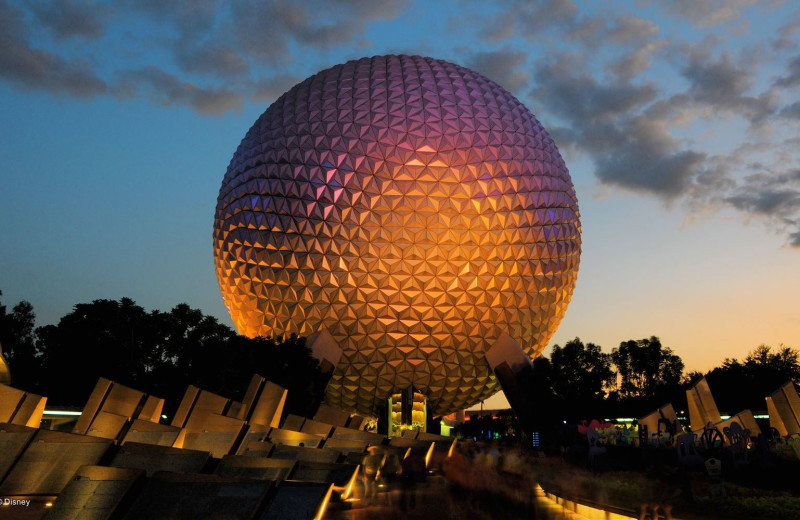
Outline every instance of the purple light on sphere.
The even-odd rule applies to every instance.
[[[499,388],[483,354],[503,332],[512,336],[532,359],[545,348],[564,315],[574,289],[580,258],[580,221],[576,195],[567,168],[551,138],[537,120],[513,95],[480,74],[444,61],[415,56],[379,56],[336,65],[301,82],[278,99],[255,122],[235,152],[222,183],[214,223],[215,264],[222,294],[238,330],[247,336],[307,335],[326,327],[344,352],[326,392],[328,404],[373,415],[391,393],[413,386],[428,397],[428,406],[438,415],[468,407],[494,394]]]

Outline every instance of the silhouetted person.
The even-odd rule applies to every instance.
[[[378,446],[369,446],[368,453],[364,458],[362,462],[363,469],[364,491],[364,495],[365,503],[371,503],[376,496],[378,472],[383,462],[384,458],[379,452]]]
[[[380,480],[384,482],[386,486],[386,501],[389,506],[393,505],[391,496],[392,492],[397,486],[397,481],[402,469],[399,457],[395,451],[389,450],[386,454],[380,470]]]
[[[416,484],[424,480],[426,471],[424,458],[419,454],[413,452],[402,461],[402,472],[400,476],[401,482],[401,507],[402,511],[407,511],[409,507],[413,509],[416,505]]]

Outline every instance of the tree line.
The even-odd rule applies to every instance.
[[[240,400],[252,373],[257,373],[289,389],[287,411],[306,416],[322,396],[326,379],[302,338],[248,338],[184,303],[168,311],[147,311],[128,298],[78,304],[56,324],[36,327],[33,306],[24,300],[9,310],[0,302],[0,344],[11,369],[14,387],[47,396],[52,405],[83,406],[99,376],[167,399],[167,410],[176,405],[189,383]],[[792,347],[759,345],[741,361],[732,358],[706,373],[690,372],[684,375],[684,364],[680,357],[654,337],[623,341],[608,354],[598,345],[577,338],[552,348],[550,357],[541,356],[533,361],[533,376],[530,387],[541,420],[553,423],[595,418],[642,416],[669,402],[679,410],[686,410],[685,390],[705,374],[720,411],[765,410],[764,397],[788,380],[800,383],[800,352]]]
[[[189,384],[240,400],[252,375],[257,373],[289,389],[286,406],[287,412],[302,415],[314,412],[308,408],[321,399],[327,379],[305,345],[305,338],[249,338],[238,334],[229,327],[185,304],[179,304],[167,312],[156,310],[148,312],[128,297],[117,300],[97,300],[77,305],[55,325],[35,327],[35,315],[32,305],[24,300],[9,310],[0,303],[0,345],[11,369],[12,385],[22,390],[48,396],[48,404],[64,406],[83,406],[100,376],[166,399],[165,412],[171,414]]]
[[[687,410],[685,391],[702,377],[706,377],[720,412],[736,413],[747,408],[756,411],[766,410],[765,397],[787,381],[800,382],[800,351],[781,344],[777,349],[767,345],[756,346],[742,361],[727,357],[721,365],[705,373],[694,371],[684,374],[684,362],[671,349],[662,345],[657,336],[643,339],[623,341],[609,353],[603,352],[601,347],[593,343],[584,343],[577,337],[562,346],[554,345],[550,358],[542,356],[533,361],[534,382],[532,391],[537,395],[542,417],[553,421],[619,417],[641,417],[668,403],[672,403],[676,410]]]

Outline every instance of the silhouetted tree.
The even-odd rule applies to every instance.
[[[205,315],[199,310],[182,303],[176,306],[169,312],[153,311],[150,315],[158,334],[143,377],[154,394],[176,401],[181,397],[189,383],[223,395],[239,398],[251,375],[255,365],[251,363],[242,366],[243,371],[251,371],[247,374],[233,377],[229,365],[234,360],[228,353],[231,344],[238,336],[233,330],[217,321],[214,317]],[[245,383],[238,380],[246,377]]]
[[[762,378],[774,376],[779,377],[796,382],[800,380],[800,352],[795,349],[781,344],[774,352],[771,346],[762,344],[749,353],[745,360],[744,364],[747,371],[751,373],[753,377]]]
[[[18,388],[29,391],[38,391],[39,382],[37,377],[41,354],[36,347],[34,331],[35,321],[35,315],[32,305],[26,301],[21,301],[14,306],[11,313],[7,313],[6,306],[0,304],[0,345],[2,345],[3,353],[11,369],[12,384]]]
[[[637,398],[645,398],[656,400],[678,388],[681,380],[684,365],[680,357],[674,354],[672,350],[662,346],[659,338],[653,336],[648,339],[622,341],[619,347],[612,350],[611,359],[619,375],[619,385],[618,394],[620,399]]]
[[[54,404],[82,405],[100,376],[140,389],[147,381],[146,373],[151,370],[157,361],[155,357],[159,335],[149,314],[128,297],[117,300],[96,300],[88,304],[76,304],[72,312],[62,317],[58,324],[37,328],[36,333],[39,347],[42,353],[46,375],[42,382],[42,390]]]
[[[694,370],[696,371],[691,371],[685,374],[684,375],[681,380],[681,385],[685,387],[689,387],[693,385],[702,378],[704,377],[704,373]]]
[[[611,366],[609,354],[603,353],[600,346],[591,343],[583,344],[578,337],[566,343],[563,348],[556,344],[551,351],[550,363],[552,367],[551,378],[554,392],[562,399],[571,419],[585,418],[590,415],[599,416],[604,413],[603,400],[605,396],[605,388],[612,382],[614,375]]]
[[[762,410],[766,408],[764,398],[787,381],[800,382],[800,352],[796,349],[781,344],[777,349],[767,345],[760,345],[750,352],[742,363],[735,359],[725,359],[722,365],[711,370],[705,375],[720,411],[735,413],[743,409]]]
[[[601,398],[605,396],[605,388],[611,381],[614,374],[611,368],[609,355],[602,352],[601,347],[592,343],[583,344],[579,337],[567,342],[563,348],[556,344],[551,352],[552,377],[554,388],[560,395],[570,399],[587,399]]]
[[[548,358],[544,356],[540,356],[532,361],[533,370],[530,385],[533,396],[532,401],[537,403],[537,406],[546,407],[549,411],[550,407],[549,404],[560,399],[554,388],[554,377],[552,364]],[[560,404],[551,408],[559,409],[561,405]]]
[[[253,339],[235,334],[226,340],[224,349],[220,350],[207,344],[193,356],[189,379],[196,384],[202,383],[203,387],[221,394],[241,399],[252,374],[257,373],[277,384],[289,389],[286,406],[289,413],[306,416],[312,416],[323,396],[327,378],[320,370],[318,361],[312,357],[310,351],[305,345],[305,338],[293,336],[285,340],[259,337]]]
[[[56,324],[35,328],[35,316],[32,305],[24,300],[15,305],[10,313],[0,304],[0,343],[11,368],[14,387],[46,395],[52,404],[83,406],[98,377],[105,377],[167,399],[167,413],[173,410],[189,383],[228,397],[241,399],[253,372],[289,389],[287,412],[311,416],[324,391],[328,376],[321,373],[303,338],[248,338],[184,303],[167,312],[157,311],[148,312],[128,298],[77,305]],[[540,357],[533,361],[533,375],[524,390],[533,396],[537,425],[543,432],[564,420],[606,416],[638,416],[670,401],[681,407],[685,388],[703,376],[697,371],[682,377],[683,361],[655,337],[647,339],[624,341],[608,355],[593,343],[583,344],[579,338],[553,347],[551,358]],[[788,379],[800,384],[800,351],[791,347],[759,345],[742,362],[730,358],[706,374],[720,410],[732,412],[747,408],[763,410],[765,397]],[[613,366],[619,375],[619,386],[606,396],[606,390],[617,381]]]
[[[580,414],[568,408],[563,397],[557,394],[554,389],[554,369],[548,357],[541,356],[533,360],[532,374],[527,389],[530,394],[529,402],[533,408],[531,413],[533,430],[539,433],[542,445],[558,445],[561,437],[561,431],[564,419],[571,416],[576,416]]]
[[[79,304],[56,325],[50,325],[36,329],[37,347],[43,366],[37,372],[41,374],[41,393],[49,397],[51,403],[80,406],[84,404],[98,378],[103,377],[167,399],[166,414],[172,412],[189,384],[235,399],[241,399],[253,374],[257,373],[290,390],[286,408],[289,413],[309,415],[322,396],[326,379],[319,369],[318,362],[312,358],[303,338],[292,337],[287,340],[262,338],[251,339],[237,334],[214,318],[184,304],[177,305],[168,313],[156,310],[148,313],[129,298],[117,300],[97,300],[88,304]]]

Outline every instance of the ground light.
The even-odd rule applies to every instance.
[[[534,489],[538,500],[546,508],[550,509],[557,508],[565,514],[565,518],[587,520],[630,520],[630,516],[620,514],[602,509],[571,501],[545,491],[540,485],[536,484]]]
[[[329,503],[333,489],[333,486],[330,486],[317,512],[317,514],[314,518],[314,520],[322,520],[325,514],[326,509]]]

